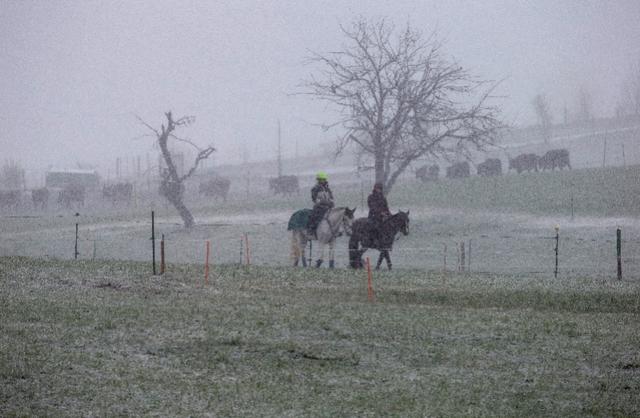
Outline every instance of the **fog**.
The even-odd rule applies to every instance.
[[[386,17],[400,27],[407,22],[427,34],[435,30],[445,43],[444,52],[481,78],[502,81],[498,92],[506,123],[525,126],[536,121],[531,101],[536,94],[546,94],[556,120],[560,119],[564,108],[575,106],[578,88],[585,87],[592,96],[596,116],[612,116],[625,77],[640,58],[640,3],[635,0],[604,1],[553,0],[509,1],[316,1],[312,2],[260,1],[57,1],[4,1],[0,8],[0,104],[2,161],[13,160],[31,170],[43,170],[49,166],[68,167],[80,163],[96,165],[104,175],[117,157],[154,153],[153,138],[136,117],[159,128],[168,109],[177,116],[194,115],[197,121],[184,134],[200,145],[214,144],[216,162],[240,161],[244,149],[252,160],[275,158],[278,120],[282,127],[282,140],[285,156],[310,151],[334,138],[334,132],[324,132],[314,124],[328,121],[328,110],[307,96],[295,95],[301,82],[314,70],[304,64],[309,51],[325,52],[338,50],[344,40],[338,26],[361,16],[369,18]]]

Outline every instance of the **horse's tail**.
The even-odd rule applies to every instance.
[[[361,264],[359,246],[359,240],[354,233],[352,234],[349,240],[349,256],[350,266],[355,269],[362,267]]]

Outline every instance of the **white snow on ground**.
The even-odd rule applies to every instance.
[[[541,216],[522,213],[504,212],[496,212],[480,210],[468,210],[454,209],[432,208],[421,208],[411,209],[410,215],[412,220],[424,220],[428,221],[431,218],[441,216],[458,216],[462,219],[466,219],[470,218],[476,220],[499,224],[517,224],[521,226],[537,229],[552,229],[557,225],[563,228],[606,228],[625,227],[635,229],[640,229],[640,219],[629,217],[609,217],[581,216],[572,218],[565,215],[553,217],[554,216]]]

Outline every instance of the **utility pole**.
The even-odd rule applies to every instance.
[[[281,129],[280,120],[278,120],[278,139],[277,156],[277,160],[278,177],[279,179],[282,175],[282,162],[281,141]]]

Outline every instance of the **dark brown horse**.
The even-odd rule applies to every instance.
[[[379,269],[383,259],[386,259],[388,269],[391,270],[392,266],[390,258],[390,254],[397,233],[402,232],[405,236],[409,234],[409,211],[405,212],[400,211],[390,216],[382,222],[379,229],[375,229],[371,222],[368,218],[360,218],[353,222],[352,228],[352,232],[349,243],[349,252],[350,266],[357,269],[363,267],[362,255],[370,248],[377,249],[380,253],[375,269]]]

